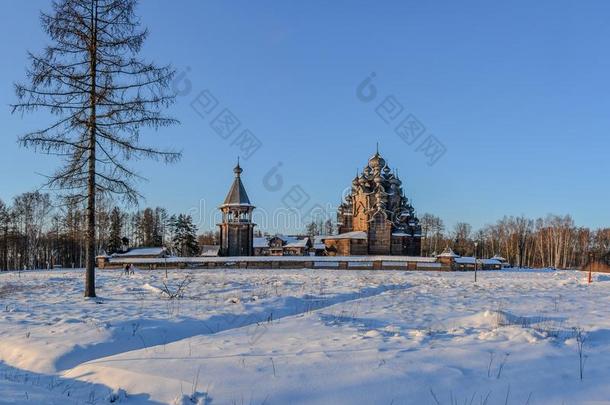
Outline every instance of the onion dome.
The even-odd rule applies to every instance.
[[[369,159],[369,166],[374,170],[380,170],[386,166],[386,162],[385,161],[378,152]]]

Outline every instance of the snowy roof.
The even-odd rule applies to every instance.
[[[366,232],[362,231],[351,231],[353,232],[349,232],[331,236],[326,237],[325,239],[339,240],[340,239],[347,239],[366,240],[367,236]]]
[[[403,232],[394,232],[393,231],[392,236],[411,236],[410,234]]]
[[[475,262],[479,264],[492,265],[499,265],[502,263],[501,262],[495,259],[476,259],[473,257],[457,257],[459,258],[455,258],[455,262],[459,264],[475,264]]]
[[[297,248],[301,248],[306,247],[309,241],[309,237],[298,236],[277,234],[273,237],[280,239],[284,242],[284,247]]]
[[[332,238],[332,236],[318,235],[319,236],[314,236],[313,247],[314,249],[319,250],[324,250],[326,247],[324,243],[324,239],[328,238]]]
[[[505,258],[496,254],[497,255],[495,255],[490,259],[493,260],[497,260],[501,262],[505,262],[506,260]]]
[[[286,243],[285,247],[298,248],[302,248],[307,247],[308,241],[309,243],[309,239],[310,238],[306,237],[301,239],[296,239],[296,238],[291,240]]]
[[[314,236],[314,240],[313,242],[314,244],[319,243],[323,243],[324,239],[328,238],[332,238],[332,236],[322,235],[316,235],[318,236]]]
[[[111,256],[113,257],[122,257],[145,256],[160,256],[165,254],[167,250],[165,247],[146,247],[142,248],[133,248],[124,253],[116,253]]]
[[[447,247],[441,254],[437,255],[437,257],[443,257],[456,258],[461,257],[455,253],[451,248]]]
[[[503,264],[498,260],[493,258],[491,259],[481,259],[480,258],[479,263],[491,265],[499,265]]]
[[[206,257],[211,257],[218,256],[220,246],[216,245],[203,245],[202,248],[201,256]]]
[[[269,239],[266,237],[254,237],[253,242],[253,247],[256,248],[261,248],[268,247],[269,245]]]
[[[276,238],[280,239],[284,242],[286,243],[290,243],[295,241],[299,239],[298,236],[285,235],[281,234],[277,234],[272,237],[272,238]]]
[[[269,247],[270,239],[277,238],[283,241],[283,247],[298,248],[302,248],[306,247],[309,241],[309,237],[290,236],[278,234],[272,237],[255,237],[253,241],[253,248],[264,248]]]

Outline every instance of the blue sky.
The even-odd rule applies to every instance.
[[[184,151],[182,162],[169,166],[144,161],[132,163],[149,181],[139,186],[146,199],[140,205],[164,206],[173,212],[193,212],[193,207],[205,206],[201,228],[214,226],[209,217],[228,191],[237,154],[244,154],[236,140],[241,131],[248,128],[262,144],[252,156],[242,160],[244,182],[254,204],[270,213],[284,206],[286,194],[296,186],[310,197],[303,205],[303,212],[316,205],[337,204],[342,192],[375,149],[376,142],[392,168],[398,169],[408,196],[419,213],[430,212],[442,217],[450,228],[457,221],[468,221],[476,228],[506,215],[544,216],[548,213],[572,214],[578,224],[594,227],[610,226],[610,188],[606,186],[610,164],[605,155],[610,148],[610,51],[609,3],[601,1],[578,2],[558,1],[471,2],[371,1],[235,1],[231,2],[186,0],[181,2],[143,1],[138,11],[151,33],[142,55],[159,63],[171,63],[184,74],[175,87],[184,92],[170,112],[181,120],[181,125],[142,135],[143,139],[160,146],[172,146]],[[11,84],[24,78],[26,50],[39,51],[47,41],[38,24],[38,10],[49,5],[45,1],[2,1],[0,23],[2,58],[0,65],[0,173],[0,198],[7,200],[44,183],[39,173],[50,173],[57,161],[17,146],[17,135],[44,124],[43,115],[11,116],[8,104],[15,100]],[[396,124],[411,113],[425,128],[425,133],[410,146],[394,132]],[[227,107],[242,124],[225,140],[209,126],[213,118]],[[433,166],[417,146],[431,134],[447,150]],[[219,102],[214,111],[202,119],[190,105],[205,89]],[[405,109],[388,125],[375,110],[389,95]],[[377,98],[366,104],[355,95],[358,85],[373,71]],[[265,187],[265,175],[280,162],[281,187]]]

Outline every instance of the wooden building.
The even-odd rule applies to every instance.
[[[500,262],[502,266],[502,268],[508,268],[512,267],[508,260],[501,256],[497,254],[490,259],[496,260]]]
[[[457,270],[466,271],[470,270],[474,271],[475,269],[480,270],[498,270],[502,269],[502,263],[494,258],[486,259],[479,259],[472,257],[463,257],[455,253],[451,248],[447,247],[442,253],[436,256],[438,262],[445,266],[450,266],[452,270]]]
[[[201,248],[201,252],[200,256],[205,257],[215,257],[219,255],[220,247],[219,245],[202,245]]]
[[[238,162],[234,169],[235,177],[230,189],[223,203],[219,208],[222,213],[222,222],[218,225],[220,229],[220,245],[219,256],[251,256],[254,254],[253,245],[253,232],[255,225],[252,221],[252,212],[255,207],[251,204],[241,179],[241,174],[243,171]]]
[[[171,256],[166,247],[148,247],[128,248],[126,243],[120,252],[109,255],[104,254],[96,256],[96,265],[102,269],[110,259],[120,260],[145,259],[164,259]]]
[[[417,256],[421,255],[421,227],[418,219],[415,215],[413,207],[403,192],[402,183],[397,174],[390,169],[385,160],[377,151],[369,160],[362,172],[353,179],[351,192],[339,207],[337,214],[337,219],[340,235],[349,235],[353,232],[363,232],[366,236],[366,250],[362,252],[362,239],[356,239],[360,242],[345,242],[346,239],[330,238],[325,239],[346,255],[366,254],[373,255],[396,255]]]
[[[351,231],[353,232],[348,232],[337,235],[328,236],[322,239],[325,245],[326,254],[330,256],[351,256],[349,255],[359,256],[368,254],[368,240],[367,233],[363,231]]]
[[[277,235],[270,237],[258,237],[254,238],[254,256],[303,256],[308,255],[312,247],[312,243],[309,237],[305,236],[296,236]]]

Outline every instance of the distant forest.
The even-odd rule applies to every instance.
[[[592,257],[601,257],[610,251],[610,228],[592,229],[577,226],[570,216],[549,215],[545,218],[531,219],[524,217],[505,217],[476,231],[469,223],[460,222],[448,230],[441,218],[430,214],[425,214],[420,217],[422,228],[422,256],[429,256],[439,253],[448,246],[462,256],[492,257],[499,254],[515,266],[569,268],[580,267]],[[46,268],[58,265],[65,267],[85,267],[86,228],[86,213],[83,206],[73,205],[61,205],[48,194],[37,192],[29,192],[16,196],[10,204],[0,201],[0,270]],[[167,246],[174,255],[182,256],[198,255],[202,245],[217,244],[217,231],[208,231],[199,233],[190,216],[184,214],[172,215],[163,208],[146,208],[130,212],[102,199],[96,204],[96,252],[112,253],[119,251],[123,237],[129,238],[130,247],[145,246]],[[330,233],[334,227],[330,221],[318,224],[313,223],[304,225],[303,234],[311,236]]]
[[[0,269],[29,269],[46,268],[58,265],[65,267],[85,267],[86,231],[86,209],[81,205],[60,205],[52,200],[49,194],[37,192],[30,192],[17,195],[9,206],[0,199]],[[157,207],[128,212],[102,199],[98,199],[96,209],[96,252],[114,253],[121,249],[123,238],[129,238],[129,247],[146,246],[165,246],[171,248],[173,253],[180,256],[190,256],[199,254],[199,247],[197,229],[189,215],[169,215],[165,209]],[[201,235],[202,242],[206,242],[205,235]]]

